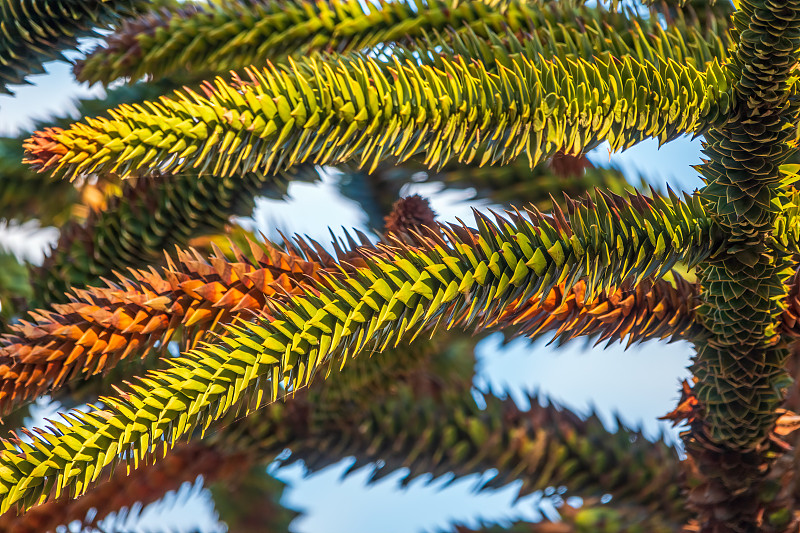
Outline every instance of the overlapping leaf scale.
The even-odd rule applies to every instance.
[[[398,245],[366,260],[364,265],[328,278],[314,291],[282,302],[268,302],[271,315],[227,327],[226,336],[170,361],[171,369],[152,372],[120,397],[103,399],[106,408],[68,414],[66,424],[58,423],[29,442],[5,442],[0,460],[2,513],[16,503],[27,509],[52,493],[56,498],[64,488],[79,496],[121,453],[135,465],[156,448],[169,447],[198,427],[205,428],[239,402],[256,395],[248,410],[265,401],[273,400],[306,386],[322,364],[344,365],[347,359],[367,349],[383,350],[426,329],[471,325],[480,313],[489,322],[515,300],[545,293],[562,280],[570,284],[585,273],[589,294],[627,279],[665,274],[679,259],[693,264],[712,252],[717,244],[701,212],[692,211],[693,205],[662,199],[602,197],[597,203],[574,203],[568,220],[561,212],[549,218],[534,211],[527,217],[515,213],[494,223],[476,213],[477,231],[461,226],[441,227],[446,237],[429,249]]]
[[[263,310],[268,297],[297,291],[299,284],[314,278],[319,279],[319,268],[335,266],[334,259],[309,246],[284,253],[270,246],[250,244],[250,257],[240,252],[233,262],[216,253],[207,259],[191,253],[179,252],[175,261],[162,274],[155,270],[135,272],[108,287],[76,290],[68,304],[57,304],[49,310],[41,310],[32,314],[33,322],[23,321],[12,327],[13,333],[3,338],[0,353],[0,405],[5,413],[20,402],[46,392],[52,392],[67,381],[106,372],[120,360],[130,356],[144,357],[155,344],[163,346],[180,330],[191,347],[203,336],[209,325],[228,322],[244,310]],[[629,327],[612,321],[613,313],[595,320],[585,313],[590,309],[599,310],[608,297],[601,295],[593,303],[579,309],[574,320],[586,320],[608,331],[627,331]],[[534,299],[502,319],[502,324],[525,324],[526,335],[534,329],[533,322],[539,315],[539,299]],[[642,322],[638,316],[634,337],[652,335],[653,320]],[[673,239],[668,231],[652,232],[656,248],[662,248]],[[352,263],[358,256],[358,252],[337,248],[339,257]],[[629,253],[622,263],[643,262],[646,256]],[[680,329],[684,324],[666,311],[656,310]],[[675,213],[669,223],[680,226],[680,215]],[[682,231],[692,232],[688,219],[684,219]],[[578,285],[583,300],[586,284],[580,281]],[[633,320],[630,306],[625,313],[625,320]],[[553,300],[555,293],[547,296],[546,308]],[[585,220],[586,225],[597,225],[597,220]],[[644,225],[658,224],[654,217]],[[612,234],[616,231],[611,225],[605,230]],[[648,311],[658,306],[652,300]],[[694,216],[685,210],[683,217]],[[563,280],[556,289],[565,287]]]
[[[626,502],[633,501],[651,510],[681,509],[678,490],[664,492],[660,485],[673,485],[680,471],[676,455],[663,442],[649,443],[637,432],[625,429],[616,434],[608,433],[596,416],[583,420],[567,411],[542,406],[533,398],[531,411],[522,411],[511,401],[487,396],[488,409],[479,408],[471,394],[474,339],[450,334],[388,351],[377,362],[360,357],[326,382],[318,374],[316,387],[298,392],[290,403],[276,403],[243,420],[232,412],[211,428],[219,430],[203,444],[180,445],[150,466],[142,467],[128,477],[124,469],[117,469],[107,483],[93,488],[74,503],[64,500],[36,507],[18,519],[8,513],[2,518],[21,527],[26,524],[55,525],[84,518],[90,506],[99,509],[95,520],[123,505],[150,501],[161,493],[175,481],[174,476],[189,480],[200,473],[207,477],[237,476],[253,461],[270,462],[288,446],[294,451],[284,463],[305,460],[313,470],[332,464],[348,454],[357,457],[353,469],[380,459],[383,466],[372,476],[373,481],[407,466],[411,469],[404,482],[426,474],[432,467],[437,477],[451,470],[458,477],[497,468],[499,473],[487,486],[500,486],[523,479],[522,495],[547,487],[568,485],[568,494],[585,496],[609,493]],[[466,464],[445,449],[465,448],[477,450],[478,460]],[[446,429],[432,434],[425,421]],[[399,418],[408,418],[409,424],[385,424]],[[576,463],[594,465],[590,471],[575,468]],[[181,468],[187,458],[194,458],[189,468]],[[507,442],[513,442],[515,452],[509,455]],[[448,446],[453,437],[458,439],[456,446]],[[441,390],[448,391],[442,402]]]
[[[79,38],[93,36],[97,28],[106,27],[124,16],[133,16],[145,11],[151,4],[146,0],[1,0],[0,5],[0,93],[10,93],[9,85],[25,83],[25,75],[44,73],[43,62],[63,58],[60,52],[76,47]]]
[[[308,165],[294,167],[290,172],[265,175],[255,171],[233,179],[213,176],[198,176],[192,172],[166,176],[147,176],[125,184],[120,195],[112,198],[104,209],[91,211],[86,220],[74,220],[62,227],[59,240],[40,267],[33,270],[34,306],[66,302],[69,289],[84,287],[127,267],[137,268],[156,263],[170,246],[186,246],[192,238],[221,231],[234,215],[249,216],[255,205],[255,198],[260,195],[283,197],[290,181],[309,181],[318,179],[317,171]]]
[[[625,283],[610,293],[602,293],[592,299],[586,299],[584,282],[580,281],[567,290],[563,285],[558,286],[545,296],[532,299],[510,309],[499,319],[498,323],[514,327],[515,333],[533,338],[552,332],[554,337],[564,341],[581,336],[596,337],[597,343],[627,340],[627,345],[652,339],[692,340],[707,334],[697,322],[694,309],[699,305],[699,286],[684,279],[673,272],[674,282],[663,279],[647,279],[635,285]]]
[[[231,251],[222,252],[212,239],[208,252],[178,250],[174,260],[167,255],[167,266],[160,270],[130,271],[127,277],[117,274],[118,281],[103,288],[76,289],[67,304],[58,304],[31,313],[32,321],[20,320],[0,342],[0,413],[11,412],[21,403],[45,392],[65,403],[63,385],[70,384],[67,403],[92,401],[110,389],[108,385],[152,367],[173,338],[182,340],[186,349],[193,346],[209,331],[243,313],[264,312],[267,298],[280,298],[299,291],[299,286],[320,279],[320,268],[338,267],[335,258],[322,249],[302,240],[296,245],[286,242],[284,251],[268,243],[257,243],[250,234],[237,239],[237,233],[227,233],[229,241],[219,243]],[[374,246],[362,235],[361,244],[335,245],[340,259],[358,263],[360,253],[357,248]],[[132,356],[136,358],[121,368],[115,365]],[[237,245],[250,251],[245,254]]]
[[[672,60],[679,63],[691,65],[701,70],[711,61],[726,62],[731,41],[725,23],[703,31],[680,17],[665,29],[654,17],[644,19],[634,13],[609,12],[600,7],[571,7],[560,2],[548,4],[536,21],[529,21],[530,31],[511,32],[506,30],[488,27],[477,30],[473,28],[452,28],[392,49],[392,55],[403,58],[415,56],[423,63],[431,57],[457,55],[491,64],[497,61],[505,65],[517,54],[533,57],[583,58],[590,61],[593,56],[610,55],[617,58],[629,57],[637,61],[657,64],[659,60]]]
[[[292,444],[312,448],[326,440],[331,417],[342,415],[341,431],[357,432],[357,424],[347,416],[353,402],[377,401],[382,395],[386,395],[388,386],[407,381],[411,374],[433,375],[449,383],[457,383],[465,393],[471,384],[474,340],[470,339],[463,350],[464,342],[446,337],[431,341],[416,342],[411,349],[404,347],[386,355],[378,366],[366,359],[360,359],[327,381],[319,375],[317,387],[299,392],[289,403],[273,403],[251,417],[241,418],[232,412],[211,427],[212,435],[203,441],[179,444],[164,457],[130,472],[123,468],[109,469],[101,477],[99,483],[78,499],[62,498],[34,507],[22,516],[12,510],[0,516],[0,530],[9,533],[55,532],[57,526],[92,518],[88,523],[95,524],[111,513],[138,503],[145,505],[163,496],[166,491],[176,489],[182,482],[193,481],[201,474],[206,483],[222,482],[224,489],[215,490],[215,504],[219,504],[217,497],[229,489],[233,478],[241,478],[252,465],[268,465]],[[329,465],[345,457],[329,450]],[[95,509],[94,513],[87,515],[89,509]],[[276,249],[268,252],[280,254]]]
[[[341,416],[341,431],[357,432],[357,423],[349,417],[353,402],[376,401],[388,391],[388,386],[407,382],[412,375],[436,376],[437,381],[457,385],[462,392],[467,392],[472,382],[472,374],[474,338],[453,339],[449,336],[441,336],[435,341],[416,342],[411,349],[404,347],[386,354],[379,365],[366,359],[359,359],[328,381],[319,375],[317,387],[299,392],[290,403],[273,403],[254,416],[243,418],[231,413],[212,427],[213,434],[201,443],[195,442],[178,445],[163,458],[129,473],[120,468],[102,475],[100,483],[76,500],[63,497],[40,505],[19,516],[12,510],[0,516],[0,530],[9,533],[55,532],[57,526],[69,524],[75,520],[95,524],[109,514],[138,503],[145,505],[163,496],[166,491],[175,489],[182,483],[202,475],[206,483],[218,481],[226,486],[215,492],[215,503],[220,506],[217,497],[228,492],[233,478],[239,478],[254,464],[265,465],[273,461],[292,444],[312,448],[326,441],[332,417]],[[344,457],[329,449],[329,464],[333,464]],[[290,512],[284,509],[276,517]],[[96,509],[91,515],[87,514],[90,509]]]
[[[728,43],[724,24],[703,33],[680,19],[667,29],[630,13],[610,12],[604,7],[589,7],[571,2],[525,2],[514,0],[493,5],[476,0],[461,0],[455,3],[438,0],[385,0],[364,4],[351,0],[327,0],[280,2],[273,0],[239,0],[225,3],[199,3],[154,11],[126,21],[98,47],[76,65],[75,73],[78,80],[108,83],[122,76],[134,80],[146,75],[158,77],[190,68],[213,73],[239,69],[292,55],[298,57],[314,51],[333,51],[341,53],[371,49],[380,51],[397,44],[433,47],[427,36],[446,30],[442,44],[447,47],[451,31],[457,34],[472,32],[481,39],[510,32],[535,41],[534,48],[545,57],[574,57],[610,53],[617,57],[632,55],[641,61],[655,62],[657,57],[668,58],[700,68],[713,59],[724,59]]]
[[[800,107],[795,71],[800,54],[800,2],[793,0],[781,1],[742,0],[734,15],[732,36],[738,44],[729,64],[735,80],[730,120],[724,127],[708,131],[703,151],[709,158],[699,169],[707,183],[699,192],[714,218],[729,237],[727,251],[711,258],[698,269],[703,301],[697,313],[710,334],[703,342],[696,343],[697,354],[691,369],[698,381],[693,390],[702,409],[700,418],[684,436],[688,451],[706,478],[700,486],[702,494],[719,494],[713,498],[697,498],[691,501],[701,515],[701,531],[793,531],[799,526],[791,511],[795,504],[788,492],[778,492],[766,476],[780,453],[770,437],[785,388],[792,382],[785,370],[788,351],[780,336],[781,315],[787,288],[785,282],[793,274],[780,235],[775,235],[775,226],[786,197],[786,180],[779,167],[797,150],[796,128]]]
[[[151,465],[128,473],[123,469],[118,469],[100,485],[92,489],[79,499],[62,498],[33,508],[23,515],[18,515],[12,510],[0,516],[0,529],[6,533],[56,533],[58,526],[67,527],[77,521],[82,527],[95,526],[110,514],[119,512],[125,508],[131,509],[136,504],[146,505],[159,499],[169,491],[179,489],[184,482],[194,482],[201,474],[206,483],[212,483],[233,473],[242,474],[251,458],[243,453],[229,453],[201,443],[188,443],[177,447],[163,458]],[[122,525],[129,515],[122,513],[111,521]]]
[[[735,107],[729,123],[723,128],[707,133],[704,151],[710,159],[700,168],[706,183],[700,194],[723,229],[731,235],[729,249],[702,267],[701,275],[705,304],[701,309],[702,319],[713,335],[707,344],[700,346],[694,372],[701,379],[696,394],[707,410],[708,433],[712,440],[737,448],[754,448],[766,438],[775,419],[774,409],[778,406],[784,373],[783,366],[787,353],[777,340],[781,310],[775,303],[786,296],[784,280],[790,276],[782,235],[775,235],[775,226],[784,203],[786,180],[779,168],[797,148],[793,128],[798,116],[797,89],[792,79],[800,48],[800,5],[790,1],[779,6],[766,2],[745,2],[734,17],[740,42],[732,66],[740,78],[735,87]]]
[[[358,412],[366,409],[369,404],[382,402],[383,398],[392,396],[395,388],[413,389],[423,396],[436,396],[443,387],[469,395],[474,371],[474,349],[477,339],[463,334],[443,333],[431,339],[419,339],[409,345],[397,347],[373,358],[358,358],[329,377],[320,371],[314,378],[314,386],[296,391],[289,402],[276,402],[266,406],[253,416],[241,417],[239,411],[247,407],[245,402],[214,423],[209,430],[210,436],[203,442],[229,452],[246,453],[265,463],[270,463],[289,447],[320,450],[327,445],[332,425],[339,428],[340,433],[355,434],[359,432]],[[342,459],[343,455],[329,445],[326,449],[326,464],[330,465]],[[286,464],[295,462],[299,457],[282,458]]]
[[[557,152],[580,153],[608,140],[613,151],[629,147],[644,139],[655,137],[663,142],[687,132],[701,133],[728,116],[726,73],[713,61],[704,72],[667,60],[656,65],[612,58],[570,61],[515,58],[510,65],[490,74],[483,64],[439,57],[434,65],[419,66],[409,62],[386,69],[372,58],[357,56],[329,60],[304,59],[290,65],[249,71],[250,82],[235,78],[233,86],[219,79],[205,87],[205,97],[191,91],[140,105],[122,106],[110,112],[111,118],[88,119],[65,130],[52,129],[36,133],[26,144],[28,163],[42,170],[53,170],[70,178],[90,172],[116,172],[126,176],[151,167],[170,174],[189,168],[224,176],[254,171],[273,172],[307,160],[320,164],[351,162],[374,165],[390,155],[403,160],[421,152],[426,166],[439,166],[451,160],[470,162],[480,153],[479,163],[506,164],[525,152],[532,166]]]
[[[679,488],[681,469],[673,450],[661,442],[650,442],[639,433],[623,427],[617,434],[610,434],[595,415],[583,420],[570,412],[542,406],[532,397],[530,410],[522,410],[509,399],[500,399],[492,395],[482,396],[487,407],[478,406],[468,392],[455,396],[444,391],[439,395],[422,395],[413,388],[400,386],[396,394],[353,411],[355,432],[331,419],[326,425],[327,433],[310,447],[303,441],[293,448],[289,461],[300,460],[313,472],[330,464],[331,451],[338,456],[355,457],[354,469],[379,460],[381,465],[370,478],[376,480],[404,468],[410,471],[402,479],[405,485],[420,476],[464,476],[496,469],[497,474],[484,483],[480,488],[498,488],[521,480],[520,496],[552,487],[565,487],[567,496],[596,497],[611,493],[615,500],[637,503],[652,514],[671,517],[678,521],[686,515]]]
[[[69,302],[31,313],[32,321],[22,321],[10,327],[11,332],[0,340],[0,412],[7,413],[22,402],[45,393],[52,393],[67,382],[107,372],[122,359],[129,357],[145,357],[156,347],[162,352],[175,337],[185,340],[185,346],[191,347],[217,324],[225,324],[243,312],[257,312],[265,309],[267,298],[300,292],[298,286],[318,276],[319,263],[305,258],[297,253],[285,253],[274,247],[251,243],[250,254],[237,250],[233,262],[218,252],[207,258],[193,252],[179,251],[164,270],[131,271],[128,277],[120,276],[117,283],[108,282],[108,287],[74,290]]]

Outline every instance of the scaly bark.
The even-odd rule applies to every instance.
[[[793,0],[742,0],[733,18],[735,29],[733,36],[738,43],[730,65],[735,81],[730,120],[722,127],[708,132],[703,150],[709,159],[700,169],[707,185],[699,192],[722,230],[728,235],[728,248],[702,264],[698,271],[703,303],[697,313],[710,334],[696,345],[697,355],[691,368],[698,381],[693,390],[701,411],[684,436],[687,451],[706,480],[692,490],[690,502],[699,513],[703,533],[796,531],[791,494],[774,483],[774,461],[784,450],[770,437],[789,377],[784,368],[789,351],[779,334],[781,307],[778,303],[786,297],[787,258],[773,235],[773,225],[787,197],[779,167],[797,149],[794,139],[798,113],[797,84],[792,81],[800,50],[800,3]]]

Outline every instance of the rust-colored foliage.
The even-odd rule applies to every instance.
[[[64,131],[61,127],[50,127],[43,130],[25,141],[23,146],[28,154],[26,162],[28,162],[35,168],[47,168],[57,163],[68,151],[65,147],[56,140],[56,136]]]
[[[191,346],[215,324],[230,322],[233,317],[245,311],[257,312],[263,309],[268,297],[300,291],[299,284],[316,275],[319,265],[271,246],[252,244],[250,258],[237,249],[235,261],[228,261],[220,251],[207,259],[191,251],[180,251],[160,274],[155,269],[131,272],[131,279],[121,276],[118,283],[109,282],[107,287],[76,290],[69,303],[54,305],[52,311],[41,310],[31,314],[33,322],[24,321],[12,327],[13,332],[5,336],[0,354],[0,403],[5,411],[17,403],[59,386],[73,378],[99,373],[132,354],[143,358],[158,342],[163,349],[179,330]]]
[[[300,249],[288,244],[285,252],[270,244],[258,244],[249,240],[249,256],[232,244],[235,260],[229,260],[219,249],[207,259],[195,251],[179,251],[163,270],[131,270],[131,277],[118,276],[118,282],[109,282],[107,287],[75,290],[68,304],[55,304],[52,311],[31,312],[32,322],[24,321],[13,327],[13,333],[4,337],[0,355],[0,412],[7,411],[20,401],[60,386],[71,379],[103,372],[131,354],[143,358],[157,343],[163,350],[179,330],[189,348],[218,324],[227,324],[243,312],[264,313],[267,299],[301,292],[311,288],[310,280],[320,281],[323,268],[334,264],[333,258],[317,246],[313,251],[307,243],[300,243]],[[411,239],[411,232],[421,232],[436,225],[427,201],[418,196],[398,200],[387,220],[387,233],[394,239]],[[337,247],[339,257],[356,266],[360,255],[354,243],[351,250],[344,251]],[[333,267],[328,274],[336,274]]]
[[[699,403],[696,397],[693,393],[691,386],[687,380],[683,380],[681,395],[678,405],[673,411],[659,418],[661,420],[668,420],[672,422],[673,427],[678,426],[684,422],[693,423],[698,414],[699,408]]]
[[[49,427],[0,440],[0,512],[53,500],[21,518],[0,516],[0,532],[47,531],[73,517],[90,525],[113,508],[152,500],[189,476],[226,477],[292,448],[286,463],[303,459],[312,471],[351,453],[359,465],[380,459],[374,478],[405,466],[410,475],[464,475],[495,468],[487,487],[520,480],[523,493],[555,487],[584,500],[581,507],[564,507],[563,521],[513,527],[541,533],[799,533],[800,387],[790,388],[800,366],[800,269],[789,279],[800,256],[800,196],[796,191],[800,112],[800,0],[659,0],[644,12],[544,0],[375,0],[210,0],[207,5],[171,0],[0,0],[0,93],[96,29],[116,27],[75,70],[78,77],[108,83],[121,77],[151,81],[180,69],[208,80],[196,88],[127,97],[64,128],[39,126],[24,143],[28,168],[90,185],[132,178],[113,201],[101,191],[83,188],[83,207],[58,210],[14,196],[42,181],[12,187],[13,206],[47,207],[40,221],[74,214],[41,270],[31,269],[29,298],[14,297],[13,320],[25,309],[38,309],[0,340],[0,416],[37,395],[97,374],[128,387],[86,411],[77,409]],[[595,416],[581,417],[550,405],[521,410],[512,400],[478,392],[471,386],[475,338],[457,337],[452,328],[482,335],[494,327],[514,336],[634,343],[652,339],[691,341],[695,351],[678,406],[662,418],[683,425],[684,462],[666,442],[650,443],[625,426],[610,434]],[[287,182],[320,175],[328,164],[375,171],[393,192],[403,180],[433,179],[490,193],[493,201],[534,205],[492,217],[476,212],[474,226],[438,224],[427,200],[413,196],[395,203],[380,244],[361,234],[334,242],[331,254],[311,239],[235,247],[228,253],[205,243],[264,194],[285,195]],[[651,138],[663,144],[687,134],[703,137],[702,186],[691,194],[630,192],[619,171],[594,168],[585,154],[607,143],[609,155]],[[180,341],[182,353],[132,382],[124,359],[146,366]],[[259,512],[270,512],[241,497],[229,510],[242,503],[242,529],[259,531]],[[609,187],[578,202],[592,183]],[[431,348],[445,363],[421,364]],[[184,248],[197,236],[211,251]],[[386,200],[369,217],[380,226]],[[176,243],[180,249],[163,265],[159,259]],[[352,374],[369,353],[373,366]],[[342,388],[320,383],[336,373]],[[210,435],[202,446],[180,441]],[[462,352],[452,376],[443,371]],[[169,177],[156,187],[145,176]],[[101,473],[112,480],[93,489]]]
[[[24,321],[12,327],[12,333],[4,337],[0,355],[0,404],[5,412],[26,399],[58,387],[70,380],[103,372],[131,354],[143,358],[157,343],[163,348],[180,331],[188,347],[192,346],[217,324],[229,323],[242,312],[265,312],[268,299],[312,289],[311,280],[322,281],[322,274],[335,275],[337,270],[323,251],[305,247],[305,253],[293,248],[282,251],[270,245],[251,244],[250,258],[236,248],[236,260],[228,260],[220,251],[205,259],[195,252],[180,251],[163,271],[133,271],[130,278],[123,277],[106,287],[76,290],[69,304],[56,304],[51,311],[31,312],[32,322]],[[630,342],[663,337],[681,338],[692,334],[693,285],[676,276],[676,283],[645,281],[632,289],[616,289],[610,296],[603,293],[586,302],[585,285],[581,280],[563,296],[563,284],[556,287],[546,296],[512,304],[493,325],[514,328],[518,333],[533,337],[554,330],[557,336],[599,336],[599,341],[629,338]],[[381,254],[380,248],[362,246],[345,251],[339,248],[336,254],[354,269],[361,254]],[[411,238],[398,230],[424,227],[414,220],[398,218],[395,238]]]
[[[628,345],[646,340],[668,338],[672,340],[692,338],[703,331],[696,323],[694,311],[697,304],[698,287],[674,273],[674,284],[662,279],[654,281],[647,279],[633,287],[627,284],[608,293],[602,293],[587,302],[585,282],[579,281],[566,292],[562,283],[545,296],[512,306],[498,322],[519,328],[520,334],[535,337],[554,330],[556,336],[565,341],[580,336],[597,337],[597,342],[623,340],[628,338]]]
[[[549,162],[549,166],[553,173],[558,176],[564,178],[579,176],[585,174],[586,169],[591,169],[595,168],[593,164],[588,159],[585,154],[575,155],[567,154],[563,152],[558,152],[552,156]]]
[[[413,195],[398,200],[393,206],[391,213],[385,217],[385,232],[400,236],[418,234],[424,235],[430,230],[436,230],[437,226],[435,219],[436,215],[431,208],[428,200],[418,195]]]

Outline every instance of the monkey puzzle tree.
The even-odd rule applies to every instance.
[[[25,319],[7,324],[0,355],[0,409],[9,415],[42,393],[100,403],[88,410],[74,410],[47,428],[4,440],[0,463],[0,508],[7,531],[46,531],[96,510],[95,519],[196,477],[242,479],[235,499],[218,489],[218,504],[235,530],[285,529],[288,515],[257,516],[271,490],[258,465],[288,455],[314,468],[353,454],[361,463],[382,460],[378,474],[407,466],[413,475],[497,471],[494,486],[522,479],[524,492],[558,486],[585,500],[581,508],[564,510],[562,523],[514,525],[531,531],[798,531],[794,427],[790,348],[799,333],[796,264],[800,237],[797,150],[800,4],[787,0],[652,5],[647,16],[628,10],[546,0],[452,1],[233,0],[210,3],[0,0],[0,82],[5,90],[98,28],[112,29],[73,69],[78,80],[107,83],[124,78],[103,100],[80,102],[81,123],[57,118],[25,139],[2,139],[2,205],[10,219],[37,218],[62,225],[60,242],[30,278],[30,291],[4,296]],[[456,333],[497,331],[509,336],[591,337],[614,340],[684,339],[694,344],[693,377],[671,419],[688,423],[683,439],[689,456],[681,462],[662,444],[645,442],[623,427],[615,433],[552,406],[523,411],[488,394],[480,407],[470,391],[473,341]],[[231,245],[219,246],[232,215],[249,214],[256,194],[283,194],[291,180],[316,180],[323,165],[373,192],[369,208],[383,216],[402,183],[422,176],[520,205],[501,215],[476,212],[474,223],[437,223],[424,201],[413,197],[396,203],[378,244],[361,234],[326,248],[307,238],[260,244],[233,229]],[[703,187],[692,194],[633,190],[614,170],[593,168],[582,155],[605,142],[615,152],[652,138],[664,143],[686,134],[704,137]],[[577,195],[549,204],[547,195],[565,190]],[[165,354],[175,340],[180,357]]]

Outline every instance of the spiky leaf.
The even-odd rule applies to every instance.
[[[712,59],[724,60],[728,43],[723,25],[712,32],[700,32],[688,23],[677,22],[665,30],[658,23],[628,13],[612,12],[601,6],[589,7],[568,2],[525,2],[514,0],[492,4],[475,0],[461,0],[455,3],[438,0],[386,0],[363,4],[350,0],[293,0],[289,2],[240,0],[226,3],[198,3],[153,11],[125,22],[85,59],[78,62],[75,70],[78,80],[108,83],[119,77],[137,79],[145,75],[158,77],[190,68],[196,71],[217,72],[240,69],[289,56],[301,57],[315,51],[334,50],[338,53],[372,50],[378,53],[414,45],[430,50],[439,45],[449,48],[457,38],[471,34],[489,44],[510,32],[520,36],[545,57],[585,57],[610,53],[616,57],[633,56],[641,61],[671,58],[679,63],[689,63],[699,68]],[[437,31],[441,38],[431,38]]]
[[[65,302],[69,289],[84,287],[127,267],[137,268],[156,263],[165,251],[174,246],[187,246],[192,238],[221,231],[233,216],[249,216],[255,205],[255,198],[260,195],[283,197],[290,181],[310,181],[318,179],[318,173],[311,167],[304,164],[286,173],[267,175],[256,172],[233,178],[220,178],[213,176],[199,176],[191,172],[177,175],[144,177],[123,185],[121,195],[112,198],[102,210],[92,210],[86,220],[73,220],[62,227],[59,240],[40,267],[34,270],[35,305]]]
[[[399,244],[354,270],[325,280],[315,292],[271,304],[271,317],[230,326],[225,337],[171,361],[173,368],[151,373],[122,397],[104,398],[105,408],[85,413],[73,410],[66,425],[58,424],[57,435],[35,437],[32,444],[6,442],[0,465],[6,483],[1,488],[3,513],[16,503],[26,508],[55,491],[56,496],[65,488],[81,495],[105,467],[115,462],[120,451],[131,450],[127,459],[138,465],[162,442],[166,448],[198,426],[204,428],[250,394],[259,381],[266,385],[248,409],[307,385],[321,364],[334,361],[343,365],[348,358],[370,347],[382,350],[425,329],[491,321],[518,297],[525,298],[548,292],[556,283],[589,271],[588,294],[626,279],[663,274],[680,258],[693,262],[703,258],[716,245],[713,236],[686,204],[634,197],[628,202],[612,196],[597,204],[575,204],[569,221],[562,214],[550,220],[533,211],[529,218],[516,214],[495,223],[476,215],[477,231],[462,227],[442,228],[447,237],[428,250]],[[572,248],[571,236],[584,241],[580,251]],[[675,238],[664,241],[671,232]]]
[[[196,253],[180,251],[161,274],[155,270],[136,271],[105,288],[88,288],[75,291],[69,303],[55,305],[50,309],[32,313],[33,322],[23,321],[10,327],[13,332],[3,338],[0,354],[0,405],[5,413],[24,401],[46,392],[53,393],[68,381],[108,372],[119,360],[129,357],[144,358],[157,344],[163,352],[174,337],[183,338],[187,347],[194,346],[213,325],[228,323],[241,312],[264,311],[268,297],[295,292],[306,277],[315,276],[320,264],[315,261],[307,261],[297,253],[285,253],[274,247],[251,243],[251,252],[248,256],[237,250],[237,260],[230,261],[217,252],[206,258]]]
[[[26,74],[44,73],[43,62],[62,58],[61,52],[76,47],[79,38],[93,36],[96,29],[106,27],[121,17],[135,15],[144,11],[151,3],[147,0],[1,0],[0,5],[0,88],[0,93],[9,93],[8,85],[24,83]]]
[[[29,164],[73,177],[87,172],[117,172],[125,176],[153,168],[172,173],[189,168],[224,176],[252,171],[272,172],[307,160],[322,164],[352,161],[373,165],[389,155],[403,159],[422,152],[426,166],[439,166],[450,160],[506,163],[525,152],[532,166],[558,151],[575,154],[608,140],[615,151],[654,136],[664,142],[686,132],[700,133],[728,116],[728,97],[725,72],[714,62],[703,71],[667,60],[655,65],[611,58],[562,62],[517,58],[497,73],[489,73],[483,64],[440,58],[435,65],[417,65],[409,61],[387,69],[368,57],[356,56],[329,61],[301,60],[291,66],[248,71],[252,80],[229,84],[220,79],[205,87],[206,97],[190,91],[139,106],[122,106],[111,113],[112,118],[89,119],[68,129],[39,132],[26,144]]]

